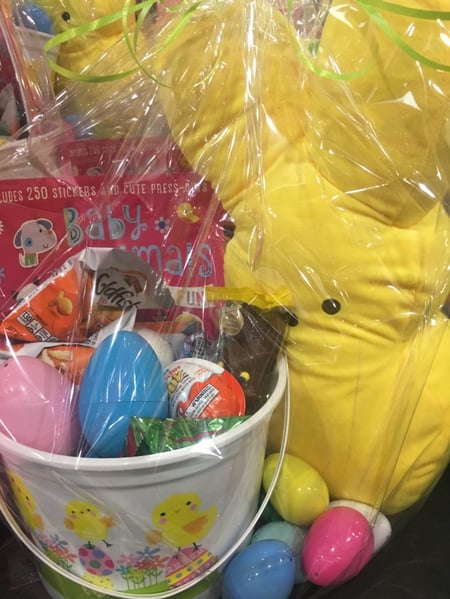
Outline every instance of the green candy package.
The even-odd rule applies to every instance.
[[[124,457],[148,455],[184,448],[196,444],[205,439],[211,439],[236,427],[248,418],[248,416],[222,418],[191,418],[187,417],[177,418],[153,418],[135,417],[131,419],[126,445],[124,449]]]

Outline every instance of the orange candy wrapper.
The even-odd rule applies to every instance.
[[[0,326],[0,333],[13,343],[18,342],[84,342],[127,313],[138,308],[170,308],[174,303],[170,292],[151,268],[133,254],[121,250],[91,248],[68,260],[57,273],[35,289],[19,303],[6,317]]]

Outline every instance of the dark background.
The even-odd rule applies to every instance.
[[[290,599],[450,599],[450,469],[449,467],[429,497],[422,505],[393,523],[393,536],[390,542],[355,579],[336,589],[321,589],[305,583],[295,589]],[[12,535],[4,523],[0,519],[0,598],[5,599],[48,599],[48,596],[39,583],[28,552]]]

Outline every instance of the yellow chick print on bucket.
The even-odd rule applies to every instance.
[[[64,521],[66,528],[74,532],[80,539],[89,543],[93,543],[103,541],[108,547],[109,543],[106,540],[109,533],[109,529],[113,527],[115,523],[112,517],[104,514],[94,505],[88,502],[77,500],[72,500],[67,504],[65,509],[66,515]]]
[[[30,531],[43,530],[44,526],[43,520],[36,510],[36,506],[34,498],[22,479],[17,474],[10,470],[8,470],[7,475],[11,485],[11,489],[24,522]]]
[[[217,509],[215,504],[205,511],[201,511],[201,498],[197,493],[172,494],[152,510],[152,522],[158,529],[147,532],[147,539],[149,543],[154,544],[162,540],[169,546],[179,548],[191,545],[197,548],[197,544],[211,529],[217,516]]]

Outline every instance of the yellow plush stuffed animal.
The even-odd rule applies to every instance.
[[[450,10],[449,0],[399,0],[400,13],[382,11],[371,16],[371,1],[333,0],[314,56],[302,53],[294,30],[281,12],[265,0],[228,0],[218,3],[207,0],[199,5],[186,23],[170,22],[155,31],[154,70],[161,83],[161,100],[173,134],[189,162],[210,181],[237,228],[226,249],[226,285],[251,287],[269,294],[287,286],[291,292],[299,325],[291,329],[287,346],[292,402],[288,451],[313,465],[327,482],[331,497],[365,502],[389,514],[403,510],[425,496],[448,462],[450,426],[450,332],[448,319],[441,309],[449,293],[450,227],[444,201],[449,187],[450,164],[449,160],[450,74],[439,66],[450,63],[450,31],[443,20],[422,18],[417,10]],[[281,437],[276,425],[270,433],[275,444]]]
[[[136,2],[132,0],[129,5],[125,28],[121,13],[124,7],[124,0],[37,0],[36,4],[48,14],[52,21],[55,33],[70,35],[58,48],[57,71],[55,75],[55,91],[58,95],[65,90],[61,105],[63,113],[80,127],[86,127],[97,137],[125,137],[133,126],[141,127],[146,108],[154,104],[154,91],[150,80],[143,81],[136,60],[143,57],[146,45],[140,31],[137,36],[136,48],[131,52],[124,35],[128,34],[131,47],[135,44],[136,13],[132,12]],[[91,27],[94,22],[103,20],[111,21],[99,27]],[[71,36],[71,31],[84,26],[75,35]],[[118,76],[123,73],[129,73],[126,77]],[[111,20],[111,15],[118,15],[115,19]]]

